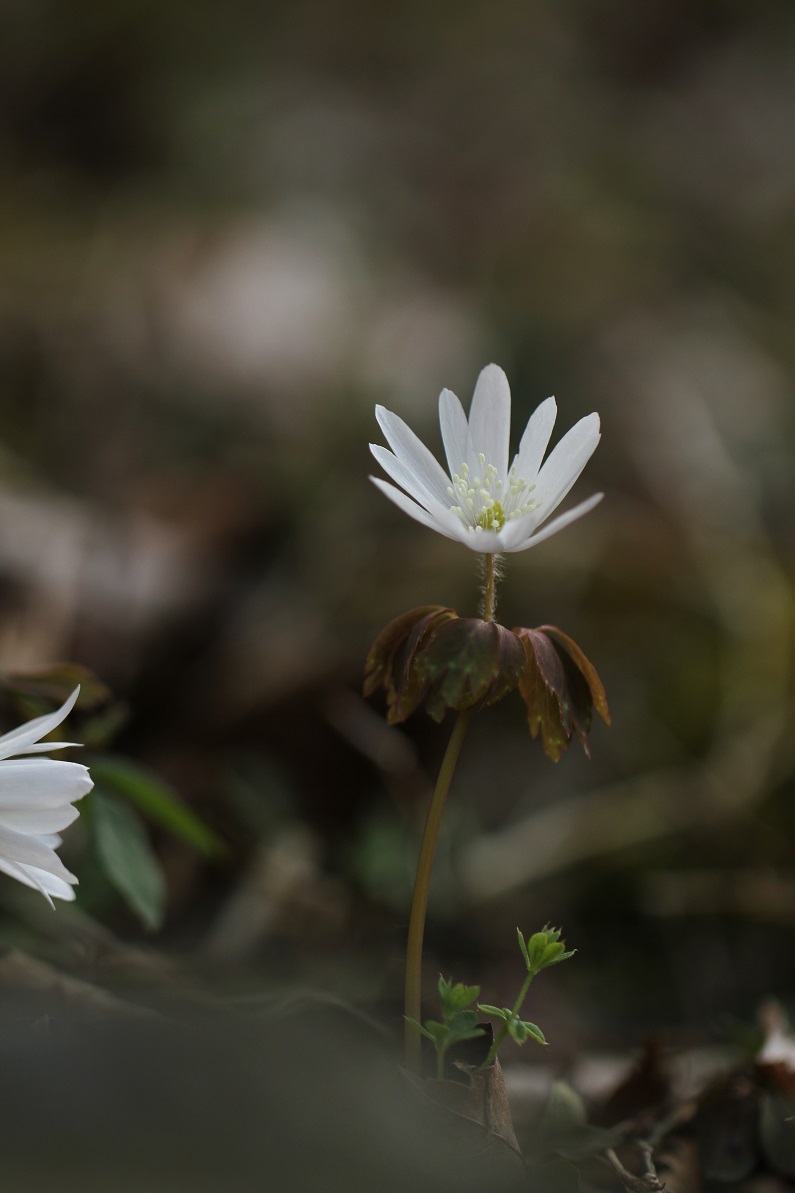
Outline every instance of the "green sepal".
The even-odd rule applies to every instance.
[[[524,960],[528,969],[530,968],[530,962],[527,947],[521,930],[517,926],[517,934],[519,946]]]
[[[484,1004],[478,1003],[478,1009],[479,1011],[497,1018],[505,1022],[512,1012],[507,1008],[503,1009],[489,1004]]]

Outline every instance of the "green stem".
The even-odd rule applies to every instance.
[[[508,1033],[510,1024],[518,1018],[531,983],[535,975],[531,970],[527,975],[510,1015],[509,1019],[505,1021],[500,1031],[494,1040],[487,1056],[481,1068],[485,1068],[494,1063],[498,1050]]]
[[[420,848],[411,906],[407,945],[405,988],[405,1017],[421,1022],[422,955],[425,921],[431,874],[442,813],[471,714],[470,709],[459,713],[444,755],[429,809]],[[421,1037],[407,1021],[405,1027],[406,1067],[417,1074],[421,1074]]]
[[[487,553],[484,557],[484,569],[485,573],[484,586],[483,620],[489,622],[494,621],[496,608],[496,579],[495,556]]]

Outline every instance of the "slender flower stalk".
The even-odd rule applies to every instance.
[[[412,1019],[419,1022],[421,1014],[422,951],[429,887],[442,813],[471,715],[471,710],[460,712],[449,741],[439,774],[429,810],[422,839],[412,899],[407,946],[405,989],[405,1035],[407,1068],[419,1074],[421,1067],[421,1038],[408,1021]],[[484,587],[483,620],[490,622],[494,620],[496,608],[496,563],[494,555],[486,554],[484,561],[485,576]]]
[[[488,622],[495,621],[496,603],[497,562],[494,554],[486,554],[484,560],[484,570],[485,574],[484,585],[483,620]]]
[[[442,814],[471,715],[470,710],[459,713],[442,762],[427,817],[420,849],[411,906],[407,947],[405,986],[405,1047],[407,1068],[417,1074],[421,1073],[421,1039],[408,1020],[421,1021],[422,955],[426,913],[432,869]]]

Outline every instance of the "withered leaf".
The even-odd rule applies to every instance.
[[[525,668],[525,653],[522,644],[513,632],[494,622],[487,622],[477,618],[458,618],[441,626],[416,657],[414,669],[425,685],[425,708],[436,721],[441,721],[448,708],[460,710],[493,704],[517,687]]]
[[[461,1081],[425,1079],[407,1073],[408,1079],[415,1088],[436,1104],[443,1107],[461,1121],[462,1126],[467,1123],[471,1124],[506,1143],[517,1154],[519,1150],[512,1121],[505,1083],[498,1059],[494,1064],[485,1069],[478,1069],[461,1064],[460,1069],[466,1080]]]

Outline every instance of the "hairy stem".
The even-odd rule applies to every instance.
[[[483,620],[489,622],[494,621],[496,608],[496,557],[492,554],[486,554],[484,558],[484,588],[483,611]]]
[[[472,712],[467,710],[459,713],[444,755],[429,809],[421,843],[411,906],[407,946],[404,1013],[407,1018],[421,1022],[421,1001],[422,955],[426,913],[431,874],[443,809]],[[407,1021],[405,1027],[406,1067],[417,1074],[421,1073],[421,1037]]]

